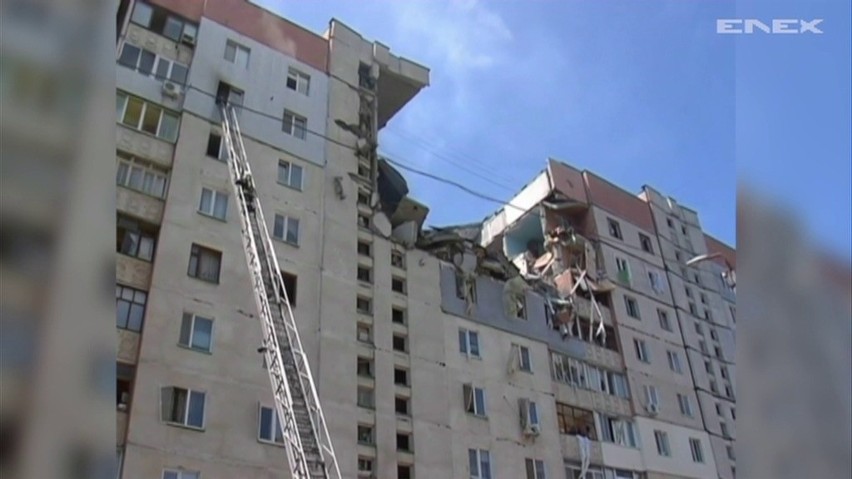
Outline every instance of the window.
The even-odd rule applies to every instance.
[[[177,387],[163,387],[161,390],[161,419],[167,423],[174,424],[201,429],[204,425],[204,418],[206,394],[203,392],[195,391]]]
[[[702,353],[707,354],[708,351],[707,348],[706,342],[703,340],[699,340],[699,348]]]
[[[228,201],[228,194],[206,188],[202,188],[200,204],[198,210],[201,214],[222,220],[226,220]]]
[[[483,389],[468,384],[464,384],[463,387],[463,396],[465,409],[468,413],[483,417],[486,416],[485,394]]]
[[[361,266],[357,266],[357,280],[363,282],[368,283],[372,283],[372,271],[369,267]]]
[[[369,344],[373,343],[372,339],[372,335],[371,326],[366,324],[359,323],[356,328],[357,328],[356,334],[358,341],[363,342]]]
[[[562,403],[556,402],[556,408],[559,433],[567,435],[584,435],[591,440],[597,440],[594,414],[592,411],[574,407]]]
[[[227,158],[227,152],[224,141],[219,133],[211,132],[208,137],[206,152],[207,156],[224,162]]]
[[[177,470],[173,470],[167,469],[163,471],[162,479],[199,479],[200,473],[196,471],[190,471],[183,469]],[[138,6],[143,4],[137,3]]]
[[[682,224],[681,229],[682,234],[686,235],[687,233],[687,229],[685,225],[683,225]]]
[[[135,376],[135,366],[117,361],[116,366],[116,388],[117,410],[127,411],[131,397],[131,393],[132,383]]]
[[[546,479],[544,462],[541,460],[527,458],[525,459],[526,477],[528,479]]]
[[[406,282],[403,278],[393,277],[391,284],[392,290],[397,293],[406,294]]]
[[[405,397],[399,396],[395,396],[395,410],[396,414],[398,414],[406,416],[410,415],[409,408],[409,399]]]
[[[307,119],[289,110],[285,110],[283,116],[283,131],[288,134],[305,141],[307,132]]]
[[[654,407],[659,408],[660,403],[658,390],[656,386],[650,385],[644,385],[643,388],[644,390],[646,406],[650,408]]]
[[[602,440],[608,442],[634,448],[638,447],[637,431],[634,423],[628,420],[609,416],[601,415],[602,435]]]
[[[727,455],[730,460],[736,460],[733,446],[727,444],[726,449]]]
[[[525,346],[517,345],[513,345],[513,349],[517,351],[518,356],[518,360],[519,370],[532,373],[530,353],[529,348]]]
[[[663,310],[657,309],[659,322],[661,329],[669,332],[673,331],[667,312]]]
[[[392,313],[391,315],[392,323],[399,324],[405,324],[405,310],[397,307],[392,307]]]
[[[157,55],[155,53],[125,42],[119,57],[118,63],[124,66],[139,72],[147,76],[152,76],[158,79],[167,80],[182,84],[186,83],[188,68],[187,66],[167,59]]]
[[[666,218],[666,222],[669,228],[674,228],[674,223],[672,219],[670,218]]]
[[[192,244],[188,270],[188,276],[196,278],[205,281],[218,284],[222,257],[222,253],[196,244]]]
[[[412,449],[411,438],[410,434],[401,433],[397,432],[396,436],[396,440],[397,450],[400,451],[410,452]]]
[[[117,223],[117,252],[121,254],[133,257],[148,262],[152,261],[154,252],[156,232],[153,228],[144,227],[134,220],[127,218],[119,217]]]
[[[722,365],[721,367],[720,365],[720,373],[723,379],[728,379],[728,370],[726,366]]]
[[[180,330],[179,345],[200,351],[210,352],[212,344],[212,330],[213,320],[190,313],[184,313],[182,317],[181,329]]]
[[[625,284],[629,284],[631,275],[628,261],[624,258],[620,257],[616,257],[617,279],[621,282]]]
[[[658,294],[662,294],[664,291],[663,281],[661,275],[656,271],[648,271],[649,282],[653,291]]]
[[[391,265],[398,268],[403,269],[405,268],[405,258],[404,253],[396,250],[391,250]]]
[[[717,332],[715,329],[711,328],[710,331],[710,335],[712,340],[718,341],[719,339]]]
[[[359,424],[357,427],[357,440],[359,444],[368,445],[374,445],[374,434],[373,427],[368,425],[363,425]]]
[[[698,313],[697,308],[695,303],[691,302],[690,301],[688,305],[690,313],[694,316],[698,316]]]
[[[362,477],[362,473],[363,474],[371,475],[373,471],[373,459],[359,456],[358,459],[358,467],[359,477]]]
[[[568,479],[605,479],[604,473],[601,469],[594,466],[587,467],[585,475],[581,475],[583,469],[579,463],[565,463],[566,477]],[[632,476],[628,476],[628,479],[637,479]],[[623,479],[620,475],[615,479]],[[612,479],[608,477],[606,479]]]
[[[287,88],[298,92],[305,95],[309,95],[310,77],[307,75],[293,68],[289,68],[286,83]]]
[[[408,370],[398,367],[394,367],[394,384],[402,386],[409,386]]]
[[[250,56],[250,49],[231,40],[227,40],[224,55],[225,60],[247,70]]]
[[[693,461],[697,463],[703,463],[704,461],[703,453],[701,443],[699,439],[694,438],[690,438],[689,441]]]
[[[301,191],[303,186],[303,170],[301,166],[292,163],[284,160],[279,160],[278,167],[278,183]]]
[[[489,451],[480,449],[469,449],[469,470],[471,479],[491,479],[491,468]]]
[[[693,297],[691,288],[690,288],[687,286],[684,287],[685,294],[688,298],[692,298]]]
[[[735,307],[731,306],[729,306],[729,311],[731,315],[732,320],[735,324],[736,320],[736,311]]]
[[[244,95],[243,91],[227,83],[220,81],[217,88],[216,99],[216,104],[229,104],[240,108],[243,105]]]
[[[367,408],[371,409],[374,408],[374,393],[373,389],[361,386],[359,386],[357,390],[357,406]]]
[[[720,347],[718,346],[714,346],[714,351],[717,358],[722,359],[723,357],[722,351]]]
[[[683,373],[679,355],[676,351],[667,351],[668,364],[671,370],[679,374]]]
[[[262,406],[259,406],[258,429],[258,440],[262,442],[267,442],[280,444],[284,444],[283,434],[280,422],[277,415],[277,412],[274,408]]]
[[[157,198],[165,198],[167,181],[168,175],[167,171],[143,160],[131,157],[122,153],[117,153],[118,159],[116,182],[117,185],[129,188]]]
[[[630,398],[626,378],[622,374],[605,370],[559,354],[551,352],[553,379],[577,387],[598,391],[624,398]]]
[[[365,205],[369,206],[371,202],[370,199],[370,195],[367,191],[361,190],[359,189],[357,196],[357,204],[361,205]]]
[[[726,384],[725,387],[725,393],[726,397],[731,398],[733,397],[733,393],[732,389],[730,385]]]
[[[607,219],[608,225],[609,235],[617,239],[623,239],[620,227],[620,224],[616,221],[610,218]]]
[[[400,352],[407,352],[407,339],[405,336],[394,334],[392,340],[392,345],[394,350]]]
[[[460,352],[466,355],[476,357],[480,357],[480,352],[478,332],[468,330],[461,328],[459,330],[459,338]]]
[[[710,380],[709,383],[709,385],[711,392],[718,394],[718,387],[716,381],[712,380]]]
[[[158,105],[144,101],[140,98],[128,95],[122,92],[117,92],[117,108],[118,118],[121,123],[133,129],[147,133],[169,142],[175,142],[177,138],[179,119],[179,114],[164,109]]]
[[[704,309],[703,312],[704,318],[709,321],[712,321],[712,317],[711,312],[709,309]]]
[[[130,21],[156,33],[160,34],[176,42],[179,41],[186,44],[193,44],[196,35],[197,27],[193,24],[188,23],[176,16],[170,14],[164,9],[137,1]]]
[[[695,325],[695,330],[697,334],[703,336],[703,332],[702,325],[698,322],[696,320]]]
[[[691,403],[689,397],[686,395],[681,394],[677,394],[678,403],[681,414],[685,416],[692,417],[693,413],[691,407]]]
[[[731,417],[732,419],[736,420],[736,415],[735,410],[733,407],[730,411]]]
[[[700,291],[699,297],[700,295],[700,302],[703,304],[707,304],[707,297],[705,293],[701,292]]]
[[[639,309],[637,302],[634,298],[627,296],[624,297],[627,315],[633,318],[637,319],[641,319]]]
[[[359,296],[356,300],[356,309],[358,313],[365,314],[372,314],[372,303],[370,299],[363,297]]]
[[[146,306],[147,296],[146,292],[122,286],[116,286],[116,311],[117,327],[119,328],[137,332],[141,331]]]
[[[373,368],[373,363],[371,359],[362,357],[357,357],[357,372],[358,376],[363,377],[372,378],[374,377]]]
[[[721,435],[726,438],[730,438],[730,436],[728,428],[726,423],[724,422],[720,422],[720,427]]]
[[[361,228],[369,229],[371,224],[370,216],[367,215],[362,213],[359,213],[357,217],[358,222],[358,226]]]
[[[407,465],[397,464],[397,479],[413,479],[413,472],[412,474],[413,466],[411,465]]]
[[[641,361],[646,363],[650,363],[649,355],[645,341],[638,339],[634,339],[634,344],[636,352],[637,359]]]
[[[669,442],[668,435],[665,431],[655,430],[654,433],[657,450],[659,455],[667,457],[671,456],[671,452]]]
[[[282,270],[280,272],[284,288],[284,291],[280,292],[282,296],[286,296],[288,303],[291,307],[295,307],[297,303],[297,289],[298,277],[295,275]]]
[[[643,251],[653,254],[654,252],[652,243],[649,237],[641,233],[638,234],[639,238],[641,247]]]
[[[371,257],[371,243],[362,241],[358,241],[357,246],[357,250],[358,254],[367,257]]]
[[[300,222],[299,219],[289,216],[275,214],[273,228],[273,237],[295,246],[299,245]]]
[[[716,403],[715,406],[716,411],[718,416],[723,416],[722,407],[720,403]]]

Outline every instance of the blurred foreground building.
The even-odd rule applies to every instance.
[[[398,56],[333,19],[325,33],[319,36],[244,0],[122,2],[118,12],[116,124],[117,438],[120,477],[177,479],[249,477],[276,478],[288,475],[265,364],[257,350],[261,340],[225,158],[217,98],[239,106],[241,130],[287,286],[344,478],[577,478],[729,478],[735,476],[734,294],[722,279],[723,265],[712,260],[686,266],[688,260],[709,252],[734,261],[734,251],[702,232],[697,214],[647,186],[637,197],[598,177],[553,160],[509,204],[479,224],[423,230],[428,208],[410,197],[403,177],[376,153],[378,131],[429,82],[429,69]]]

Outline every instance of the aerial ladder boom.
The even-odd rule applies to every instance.
[[[223,133],[228,154],[229,174],[234,190],[240,220],[242,241],[251,278],[251,284],[262,329],[262,351],[265,358],[292,479],[340,479],[341,476],[306,355],[302,347],[297,328],[273,246],[256,192],[234,107],[226,103],[220,103]]]

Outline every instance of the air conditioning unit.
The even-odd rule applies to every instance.
[[[164,81],[162,88],[162,91],[164,95],[174,98],[178,98],[182,91],[181,86],[177,83],[169,81]]]

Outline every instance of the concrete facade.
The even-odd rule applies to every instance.
[[[702,354],[688,311],[682,276],[671,272],[677,246],[657,233],[665,226],[655,203],[633,196],[597,177],[554,161],[511,201],[533,210],[555,191],[586,206],[580,223],[589,243],[589,263],[614,280],[614,288],[598,296],[607,341],[560,334],[539,291],[526,291],[523,319],[505,312],[505,281],[482,273],[474,279],[477,300],[470,311],[456,292],[456,268],[450,261],[381,233],[379,226],[360,224],[361,218],[380,218],[361,198],[376,196],[376,167],[360,155],[363,145],[347,126],[363,120],[365,98],[374,99],[373,122],[378,131],[429,82],[429,70],[396,54],[333,19],[324,35],[316,35],[246,1],[155,0],[130,4],[128,15],[148,5],[194,32],[194,42],[175,41],[140,23],[124,22],[117,53],[126,42],[190,68],[177,97],[163,93],[163,80],[118,64],[117,90],[178,115],[176,140],[149,133],[142,124],[116,126],[117,162],[130,170],[117,187],[116,210],[121,220],[154,239],[150,259],[131,240],[117,245],[118,319],[118,364],[130,377],[117,380],[127,395],[118,399],[120,478],[163,477],[166,471],[184,471],[187,478],[288,477],[285,449],[279,444],[260,438],[260,408],[273,406],[267,371],[257,350],[261,339],[226,162],[209,152],[211,143],[221,132],[214,99],[221,81],[244,91],[239,123],[268,228],[274,230],[276,215],[299,221],[297,241],[273,240],[280,267],[295,279],[292,306],[344,478],[470,477],[469,450],[489,451],[492,477],[526,477],[526,461],[542,461],[547,477],[571,477],[583,457],[575,432],[559,429],[567,411],[587,419],[594,437],[588,450],[591,477],[660,477],[711,478],[728,458],[719,420],[707,420],[721,401],[733,435],[732,399],[712,393],[702,361],[709,359],[718,378],[722,367],[734,378],[734,299],[710,264],[699,268],[712,319],[720,353]],[[482,224],[481,243],[499,242],[499,249],[521,245],[516,225],[539,217],[504,208]],[[196,423],[163,420],[164,389],[172,386],[203,394],[203,412]],[[211,320],[209,339],[201,348],[185,344],[186,317]],[[142,326],[131,326],[130,302],[120,296],[125,287],[144,294]],[[306,118],[308,131],[303,139],[282,130],[285,109]],[[534,434],[521,428],[521,400],[534,402],[540,428]],[[695,251],[707,251],[697,215],[683,213]],[[311,78],[307,95],[286,86],[291,67]],[[654,443],[654,430],[668,431],[673,457],[659,458]],[[483,390],[485,411],[468,412],[465,386]],[[207,251],[220,261],[215,278],[192,267]],[[582,385],[566,378],[556,367],[571,362],[590,375]],[[477,334],[478,354],[463,353],[459,336],[466,331]],[[281,162],[302,172],[297,186],[280,181]],[[248,51],[246,64],[225,59],[229,41]],[[657,388],[660,409],[652,414],[645,407],[645,385]],[[688,438],[701,440],[704,462],[692,462]],[[588,321],[594,308],[589,299],[577,297],[579,315]],[[636,359],[634,338],[645,342],[651,363]],[[608,238],[608,219],[618,220],[623,239]],[[616,282],[621,262],[630,264],[630,282]],[[679,354],[681,373],[671,371],[666,352]],[[681,414],[678,396],[688,397],[693,415]],[[528,353],[530,370],[518,367],[520,347]],[[639,318],[628,315],[626,297],[635,300]],[[364,70],[376,80],[372,92],[365,92]],[[151,194],[154,178],[164,178],[162,194]],[[624,424],[631,439],[618,438],[614,424]],[[640,233],[649,239],[653,252],[644,252]],[[218,209],[204,206],[211,194]]]

